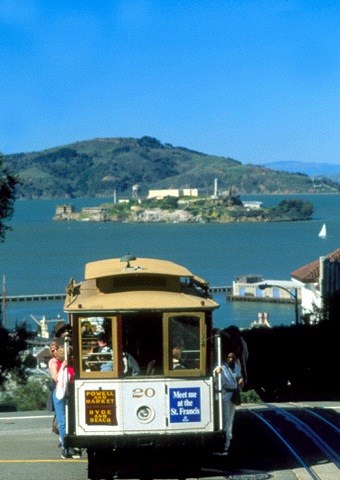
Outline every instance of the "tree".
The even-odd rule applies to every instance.
[[[15,188],[18,181],[16,177],[9,172],[5,165],[3,156],[0,153],[0,242],[4,242],[6,231],[11,228],[4,222],[8,219],[10,219],[13,213],[13,206],[15,198]],[[20,366],[19,356],[19,351],[22,350],[25,344],[22,336],[22,332],[19,331],[15,334],[10,334],[1,324],[1,315],[0,317],[0,386],[2,383],[5,375],[9,367],[15,367]]]
[[[31,338],[32,334],[28,330],[25,324],[17,325],[14,332],[10,332],[0,324],[0,386],[2,385],[9,372],[15,372],[19,377],[24,378],[26,365],[22,357],[22,352],[26,350],[27,346],[27,340]]]
[[[306,220],[310,219],[313,213],[313,205],[307,201],[303,201],[299,199],[294,199],[290,200],[284,200],[279,203],[277,207],[270,209],[269,214],[269,218],[276,218],[279,220]]]
[[[0,242],[4,242],[6,231],[10,230],[11,227],[5,223],[6,220],[11,218],[14,210],[13,208],[15,197],[15,191],[18,180],[16,177],[9,172],[5,165],[3,155],[0,154]]]
[[[178,208],[178,199],[177,197],[169,196],[165,196],[161,203],[162,209],[170,209],[170,210]]]

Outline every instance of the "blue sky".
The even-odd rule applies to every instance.
[[[98,137],[131,137],[152,136],[163,142],[221,156],[228,156],[245,163],[261,164],[277,161],[293,161],[340,163],[339,93],[340,53],[339,48],[340,0],[156,0],[1,0],[0,7],[1,44],[0,151],[5,154],[40,150]]]

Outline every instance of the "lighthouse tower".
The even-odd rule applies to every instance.
[[[214,192],[212,198],[214,198],[214,199],[218,198],[218,180],[216,177],[214,180]]]

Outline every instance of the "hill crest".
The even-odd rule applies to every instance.
[[[240,194],[256,194],[330,193],[339,191],[340,186],[330,181],[316,181],[301,173],[296,174],[275,171],[263,166],[245,165],[232,158],[215,156],[181,147],[175,147],[168,143],[163,144],[153,137],[144,136],[140,138],[98,138],[91,140],[78,141],[71,144],[52,148],[38,152],[21,153],[4,156],[9,168],[20,177],[21,183],[18,189],[19,198],[68,198],[86,196],[100,197],[111,196],[115,190],[119,195],[131,196],[132,187],[138,183],[142,195],[146,195],[149,189],[184,188],[198,188],[201,195],[213,195],[214,183],[217,178],[219,191],[233,190]]]

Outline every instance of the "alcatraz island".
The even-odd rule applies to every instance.
[[[153,222],[176,223],[240,222],[285,221],[310,220],[313,214],[313,206],[310,202],[297,199],[282,200],[276,207],[264,208],[262,202],[256,201],[242,201],[239,195],[232,189],[218,193],[217,184],[217,179],[215,179],[214,192],[211,196],[199,196],[198,188],[153,190],[149,190],[146,197],[141,197],[138,184],[133,186],[131,198],[122,198],[118,200],[115,191],[112,203],[105,203],[95,207],[83,207],[80,212],[75,211],[73,205],[69,204],[58,205],[53,219],[57,221],[126,222]]]

